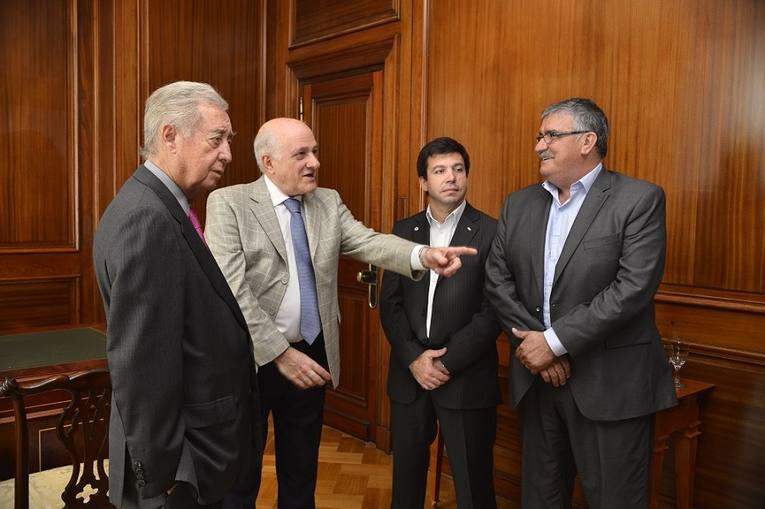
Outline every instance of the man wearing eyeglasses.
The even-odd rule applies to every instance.
[[[677,404],[671,376],[655,321],[653,298],[663,274],[666,236],[664,194],[661,187],[605,169],[602,161],[607,152],[608,122],[604,112],[590,99],[572,98],[548,106],[543,112],[535,149],[545,181],[512,193],[505,200],[486,270],[486,291],[514,348],[510,363],[510,395],[512,405],[519,408],[522,420],[523,458],[522,500],[524,508],[570,507],[575,475],[579,475],[588,505],[593,508],[647,508],[654,412]]]

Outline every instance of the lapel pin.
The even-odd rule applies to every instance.
[[[467,226],[467,230],[470,231],[472,231],[472,228],[469,226]]]
[[[414,231],[419,231],[419,226],[415,226],[414,229]]]

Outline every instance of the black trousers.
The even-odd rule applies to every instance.
[[[538,377],[520,403],[523,444],[522,505],[524,509],[570,508],[575,477],[578,473],[589,506],[593,509],[640,509],[648,507],[648,489],[653,441],[653,414],[619,421],[596,421],[588,419],[579,411],[568,384],[557,388],[545,383]]]
[[[393,451],[393,480],[392,509],[422,509],[425,497],[430,446],[436,435],[437,421],[443,435],[454,481],[458,509],[486,509],[497,508],[493,480],[493,447],[496,435],[496,407],[473,409],[452,409],[439,406],[432,401],[431,391],[419,391],[414,402],[407,404],[391,401],[391,420]]]
[[[280,373],[274,363],[269,363],[259,369],[258,376],[261,398],[261,414],[263,434],[263,447],[267,441],[268,419],[270,413],[273,419],[279,509],[315,509],[314,495],[316,484],[319,446],[321,437],[325,391],[325,387],[316,387],[308,389],[299,389],[284,377]],[[323,334],[320,334],[311,346],[303,341],[291,345],[328,369]]]

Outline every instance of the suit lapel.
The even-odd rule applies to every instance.
[[[321,232],[322,222],[319,217],[321,209],[317,196],[313,193],[303,195],[303,218],[309,245],[311,260],[315,260],[318,245],[322,236]]]
[[[477,211],[467,202],[465,208],[449,245],[452,246],[471,246],[474,238],[479,231],[480,223],[479,221],[480,217]]]
[[[539,298],[543,297],[545,248],[547,224],[549,217],[552,197],[548,191],[540,184],[537,188],[538,197],[529,204],[528,214],[532,222],[528,229],[532,254],[531,261],[532,274],[537,285],[537,290]]]
[[[263,177],[262,177],[250,185],[250,207],[255,219],[259,223],[265,234],[268,238],[285,263],[287,263],[287,252],[282,231],[281,231],[271,197]]]
[[[236,318],[245,329],[247,328],[246,322],[236,301],[221,271],[207,246],[203,243],[178,201],[161,181],[142,165],[135,173],[135,178],[151,189],[152,189],[181,227],[182,234],[188,244],[194,256],[215,290],[231,309]]]
[[[596,180],[588,192],[576,218],[567,237],[560,256],[556,265],[553,286],[556,284],[562,272],[578,247],[583,237],[590,227],[604,203],[608,199],[611,182],[611,175],[604,166]]]

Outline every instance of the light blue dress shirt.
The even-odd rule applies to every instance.
[[[544,332],[545,339],[556,356],[561,356],[568,353],[551,325],[550,307],[550,299],[555,271],[557,263],[568,235],[589,190],[603,167],[601,162],[596,167],[571,186],[569,199],[561,205],[559,198],[559,191],[557,187],[546,180],[542,185],[552,196],[552,200],[546,232],[544,256],[544,286],[543,321],[546,328]]]

